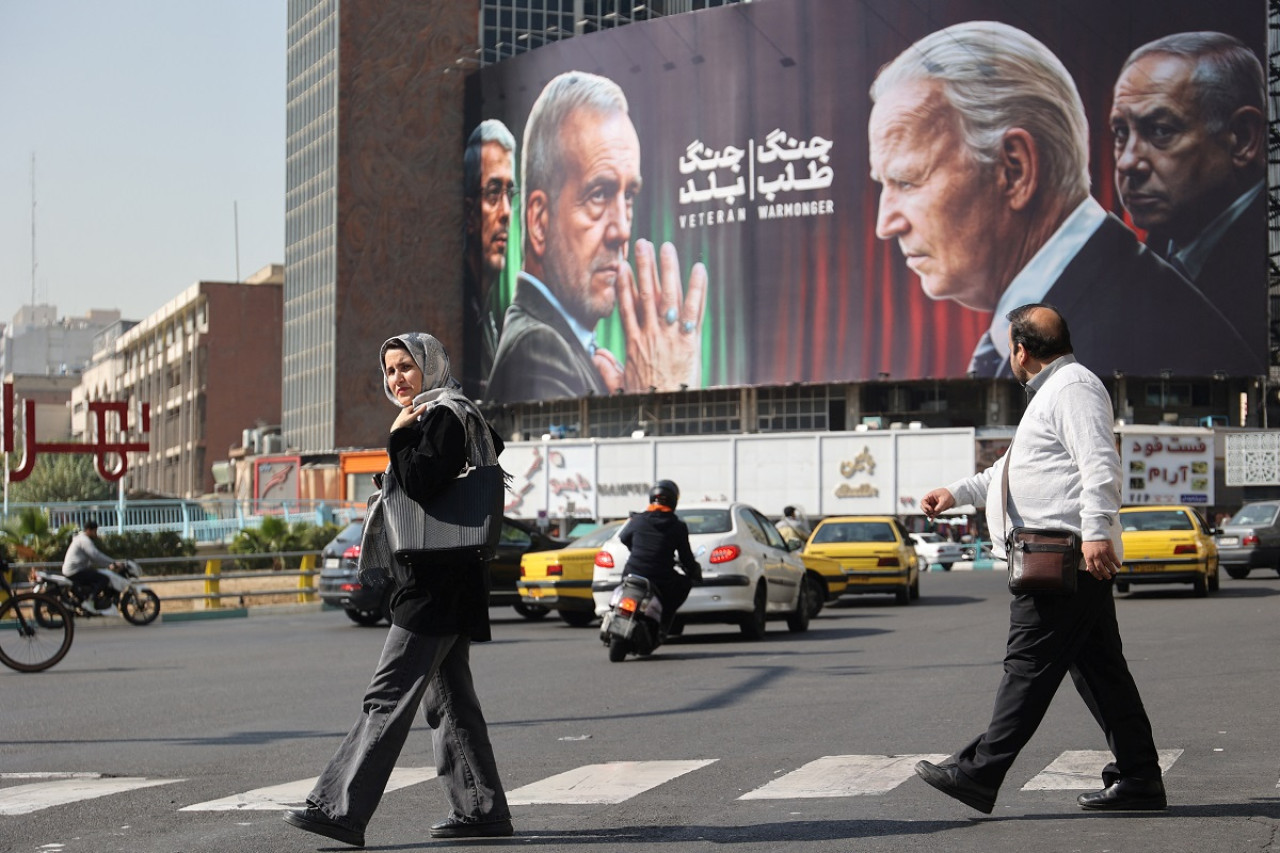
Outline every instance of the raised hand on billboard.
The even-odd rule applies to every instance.
[[[707,269],[701,262],[693,264],[686,287],[682,280],[678,255],[673,244],[663,243],[658,259],[652,242],[642,239],[635,242],[635,274],[624,264],[617,280],[619,310],[626,338],[624,385],[627,391],[638,392],[654,388],[661,391],[679,390],[683,386],[694,388],[701,386],[702,333],[707,279]]]

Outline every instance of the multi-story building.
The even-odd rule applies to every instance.
[[[86,367],[91,360],[93,339],[98,332],[121,319],[118,310],[92,309],[85,316],[59,318],[56,305],[25,305],[14,315],[13,322],[5,327],[0,338],[0,374],[53,375],[77,375]]]
[[[159,310],[117,336],[100,351],[98,364],[77,395],[79,437],[87,439],[85,417],[88,402],[97,400],[128,401],[130,414],[129,436],[149,442],[148,452],[131,454],[124,484],[129,492],[189,498],[212,492],[215,487],[210,465],[240,443],[244,428],[280,423],[283,265],[270,265],[241,283],[204,281],[193,284]],[[139,434],[142,403],[150,404],[150,431]]]

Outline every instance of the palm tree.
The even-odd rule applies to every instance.
[[[47,562],[57,560],[64,554],[75,529],[74,525],[64,525],[56,529],[51,526],[47,514],[35,507],[23,507],[6,519],[2,529],[4,538],[20,559],[33,562]]]

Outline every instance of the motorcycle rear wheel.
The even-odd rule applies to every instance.
[[[34,602],[33,613],[34,620],[41,628],[50,629],[60,629],[63,624],[62,611],[58,609],[51,596],[43,596],[38,600]],[[63,608],[69,610],[70,606],[63,603]]]
[[[625,658],[627,654],[627,646],[626,641],[619,637],[611,637],[609,648],[609,660],[612,662],[622,662]]]
[[[157,594],[151,590],[127,591],[122,594],[120,602],[120,611],[124,618],[132,624],[140,626],[150,624],[158,617],[160,610],[160,601]]]

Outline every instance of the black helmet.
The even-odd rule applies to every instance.
[[[656,482],[650,490],[649,495],[650,503],[663,505],[673,509],[677,506],[679,495],[679,488],[674,481],[664,479]]]

